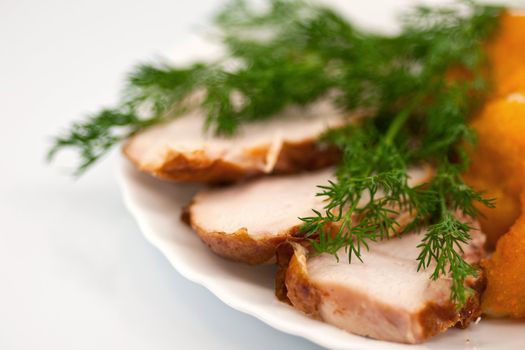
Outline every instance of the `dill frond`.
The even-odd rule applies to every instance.
[[[433,278],[449,274],[453,280],[451,298],[460,306],[464,304],[468,292],[463,281],[476,270],[462,259],[460,244],[470,241],[470,226],[454,215],[476,217],[475,202],[493,207],[492,202],[466,185],[459,175],[469,161],[459,146],[476,138],[466,122],[489,87],[485,74],[486,60],[483,45],[497,27],[502,9],[467,1],[445,8],[418,7],[404,16],[402,32],[392,37],[360,30],[331,9],[297,0],[269,0],[267,12],[256,12],[244,0],[230,2],[216,17],[215,22],[228,53],[224,60],[212,63],[198,63],[182,68],[163,63],[138,65],[129,75],[121,102],[114,108],[104,110],[72,126],[69,131],[57,138],[49,154],[51,159],[61,149],[72,148],[80,154],[79,173],[83,172],[121,140],[147,127],[176,117],[188,108],[202,108],[206,113],[206,126],[219,134],[232,135],[240,124],[271,117],[289,104],[305,105],[333,91],[338,91],[337,103],[347,110],[366,109],[371,113],[361,124],[328,133],[323,140],[339,147],[343,155],[334,183],[320,184],[319,195],[328,199],[324,210],[303,218],[302,236],[310,238],[316,251],[334,254],[341,248],[347,249],[349,259],[361,259],[361,251],[368,248],[369,242],[388,238],[391,232],[400,230],[399,223],[394,219],[397,212],[407,210],[416,214],[413,220],[402,232],[430,224],[420,245],[419,268],[434,267]],[[407,167],[423,162],[436,166],[436,175],[426,186],[408,187]],[[183,102],[195,91],[205,91],[205,96],[199,104],[187,107]],[[239,107],[233,106],[232,93],[240,94],[245,102]],[[226,62],[235,62],[233,70]]]

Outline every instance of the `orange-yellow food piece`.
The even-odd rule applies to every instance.
[[[511,99],[518,94],[525,96],[525,63],[524,66],[515,70],[513,74],[510,75],[503,80],[496,84],[494,94],[497,97],[510,97]],[[525,36],[525,26],[524,28],[524,38]],[[523,59],[525,60],[525,56]]]
[[[493,247],[498,238],[509,229],[520,213],[519,202],[519,195],[525,188],[525,95],[516,94],[511,98],[503,98],[495,99],[487,103],[482,112],[472,124],[478,135],[479,142],[471,156],[471,166],[464,179],[476,189],[486,192],[485,196],[496,198],[496,209],[479,208],[485,216],[480,218],[481,227],[487,235],[489,248]],[[523,96],[523,100],[519,101],[519,96]]]
[[[496,209],[490,210],[480,207],[484,217],[480,218],[481,227],[488,237],[489,248],[492,248],[499,237],[508,230],[520,214],[519,196],[525,186],[525,16],[506,12],[502,17],[499,29],[495,38],[487,47],[494,87],[493,94],[471,124],[478,133],[479,144],[471,154],[471,166],[465,177],[466,181],[475,188],[486,192],[486,196],[496,199]]]
[[[488,314],[494,316],[506,316],[516,318],[521,318],[525,317],[525,190],[522,196],[522,214],[511,228],[509,232],[499,239],[496,250],[491,258],[483,262],[483,266],[486,272],[488,282],[487,289],[483,295],[482,306],[483,311]]]
[[[479,144],[471,153],[471,166],[464,179],[476,189],[486,191],[486,196],[496,198],[496,209],[479,208],[485,216],[480,218],[481,227],[488,237],[489,249],[497,242],[493,256],[483,262],[488,285],[482,301],[482,308],[485,313],[494,316],[505,316],[517,318],[525,318],[525,16],[521,16],[504,13],[497,37],[487,46],[494,89],[491,97],[471,124],[478,134]]]
[[[513,12],[505,12],[502,16],[499,28],[495,38],[488,46],[488,53],[492,68],[492,76],[495,82],[496,86],[515,75],[517,70],[525,67],[525,15]]]
[[[478,181],[469,181],[470,185],[477,189],[484,189],[484,197],[495,199],[496,204],[496,208],[490,208],[478,203],[474,203],[481,214],[478,218],[482,231],[487,235],[487,247],[490,251],[495,248],[497,240],[501,237],[502,233],[507,232],[521,212],[519,200],[515,198],[514,194],[509,194],[495,183],[489,184]]]
[[[525,183],[525,96],[518,93],[510,97],[494,100],[486,104],[482,113],[472,124],[478,135],[479,141],[472,158],[472,169],[488,181],[495,181],[518,198]]]

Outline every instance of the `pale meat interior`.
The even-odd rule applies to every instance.
[[[434,310],[439,307],[445,310],[450,309],[450,278],[442,277],[435,281],[431,280],[432,266],[425,270],[417,270],[417,257],[421,249],[417,247],[426,231],[416,234],[408,234],[400,238],[393,238],[389,240],[370,244],[370,251],[362,250],[362,262],[354,258],[349,264],[347,252],[343,248],[338,252],[339,262],[334,256],[323,254],[309,258],[305,264],[310,283],[320,290],[319,315],[325,321],[352,332],[375,338],[413,343],[422,341],[429,336],[429,326],[421,320],[429,306]],[[484,235],[478,231],[473,234],[473,241],[468,245],[463,246],[465,259],[471,263],[478,263],[483,252]]]
[[[209,160],[220,159],[244,167],[249,167],[266,172],[271,172],[281,149],[283,143],[299,143],[308,141],[312,142],[328,129],[342,126],[349,120],[333,103],[323,100],[305,107],[290,107],[268,120],[244,124],[233,137],[221,137],[214,134],[212,130],[205,131],[204,125],[205,121],[204,112],[196,110],[177,118],[170,122],[152,127],[138,134],[132,138],[126,147],[126,152],[129,157],[142,168],[153,169],[161,167],[171,154],[182,154],[189,158],[197,153],[200,157],[204,156]],[[254,151],[268,147],[269,151],[262,163],[259,158],[251,156]]]
[[[190,209],[192,221],[205,231],[214,232],[233,233],[242,228],[246,228],[251,237],[261,237],[275,235],[288,231],[302,222],[298,218],[312,215],[312,209],[321,210],[324,206],[322,197],[316,196],[318,190],[317,185],[326,184],[333,176],[333,168],[320,171],[290,176],[274,177],[265,178],[241,185],[198,193]]]
[[[366,291],[368,298],[388,303],[412,313],[421,307],[425,300],[436,299],[443,300],[448,298],[448,284],[442,280],[437,283],[430,281],[432,269],[417,271],[417,257],[419,253],[417,246],[421,240],[422,236],[415,234],[405,235],[402,239],[394,238],[384,242],[370,244],[370,251],[362,250],[361,254],[362,262],[355,258],[349,264],[347,252],[343,249],[338,252],[339,262],[333,255],[323,254],[308,259],[307,266],[308,273],[312,282],[320,286],[330,286],[338,288],[348,288]]]
[[[367,293],[370,297],[385,301],[394,300],[397,307],[412,311],[417,310],[425,300],[442,296],[448,300],[448,283],[446,283],[447,290],[444,296],[438,283],[431,281],[430,276],[433,270],[433,266],[417,271],[417,258],[420,252],[418,246],[427,230],[423,230],[418,233],[413,233],[370,244],[368,251],[363,247],[361,254],[362,262],[355,258],[349,263],[347,252],[342,248],[337,254],[339,261],[334,256],[325,253],[308,259],[307,268],[310,278],[314,283],[339,285],[343,287],[358,287],[367,285]],[[486,237],[478,231],[473,231],[472,242],[468,245],[462,244],[464,258],[467,262],[475,263],[480,260],[482,248]]]
[[[300,217],[308,217],[314,215],[312,209],[322,211],[327,197],[315,195],[321,191],[317,186],[327,185],[329,180],[334,180],[334,169],[330,168],[319,171],[288,176],[268,177],[235,186],[204,191],[197,194],[190,206],[190,217],[193,225],[198,226],[202,231],[230,234],[244,228],[251,237],[277,236],[288,232],[293,228],[302,224]],[[419,167],[410,169],[409,185],[414,186],[428,179],[430,175],[429,167]],[[368,193],[364,193],[360,202],[365,203],[368,199]],[[380,190],[375,196],[381,196]]]

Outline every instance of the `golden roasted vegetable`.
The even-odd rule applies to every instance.
[[[488,281],[487,289],[483,297],[482,306],[484,312],[490,315],[499,317],[504,316],[516,318],[525,318],[525,215],[521,215],[508,232],[498,241],[496,251],[490,259],[483,262],[483,267],[485,268]],[[525,213],[525,191],[522,197],[522,212]]]
[[[476,148],[471,154],[471,167],[465,176],[468,183],[477,189],[485,191],[487,196],[496,199],[496,209],[492,210],[479,207],[485,217],[480,218],[482,229],[487,234],[489,247],[494,247],[498,238],[509,229],[520,214],[519,197],[525,186],[525,16],[507,13],[503,15],[500,29],[496,39],[488,47],[494,85],[493,95],[475,119],[472,124],[479,137],[479,143]]]
[[[496,198],[496,209],[479,208],[484,215],[480,220],[483,231],[487,234],[489,247],[493,247],[500,236],[508,230],[520,214],[519,197],[525,186],[525,95],[516,94],[509,97],[495,99],[487,104],[479,117],[472,124],[478,134],[479,142],[471,157],[472,161],[470,170],[464,178],[476,189],[486,191],[486,196]],[[523,100],[520,101],[518,96],[522,96]]]
[[[490,44],[488,48],[494,83],[494,91],[492,96],[472,123],[479,137],[479,144],[471,154],[471,166],[465,177],[468,183],[477,189],[486,191],[486,195],[496,199],[496,209],[479,208],[484,217],[480,217],[480,224],[488,239],[489,248],[496,245],[496,249],[492,257],[483,263],[487,277],[487,289],[483,297],[482,308],[486,314],[499,317],[506,316],[516,318],[525,318],[525,17],[508,13],[503,16],[500,31],[495,41]]]

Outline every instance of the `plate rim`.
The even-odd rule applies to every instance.
[[[317,333],[308,332],[308,328],[295,327],[288,320],[275,317],[270,319],[254,310],[245,299],[236,297],[234,292],[229,292],[199,271],[190,269],[178,260],[173,258],[167,243],[159,234],[155,233],[146,216],[142,213],[142,209],[133,198],[133,181],[129,177],[134,175],[147,177],[150,176],[134,168],[124,156],[120,155],[114,171],[124,204],[137,223],[141,233],[150,244],[160,251],[174,269],[186,279],[205,288],[227,306],[237,311],[251,316],[278,331],[305,339],[313,343],[328,349],[354,350],[388,349],[410,350],[430,349],[429,342],[417,344],[406,344],[384,341],[347,333],[331,325],[334,329],[353,337],[359,337],[361,341],[365,341],[370,344],[364,344],[360,342],[352,344],[337,345],[332,341],[328,341]],[[279,302],[284,306],[296,311],[293,307],[274,299],[275,302]],[[463,344],[464,349],[473,346],[477,348],[475,344]],[[509,344],[500,344],[505,347]],[[155,180],[160,180],[150,177]]]

